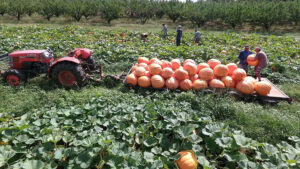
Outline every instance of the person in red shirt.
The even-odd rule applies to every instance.
[[[255,66],[254,71],[255,69],[255,77],[258,78],[259,81],[261,81],[261,71],[267,66],[268,62],[268,60],[266,54],[262,51],[261,50],[259,47],[256,47],[255,49],[256,55],[257,60],[258,58],[258,64],[259,65]]]

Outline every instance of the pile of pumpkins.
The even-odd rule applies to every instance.
[[[149,59],[145,57],[139,57],[137,63],[131,68],[131,72],[126,79],[126,83],[134,86],[138,86],[145,88],[154,87],[152,88],[160,89],[165,87],[171,90],[180,89],[185,91],[188,90],[195,90],[197,91],[208,87],[213,88],[234,88],[244,94],[251,94],[255,92],[264,96],[268,95],[271,89],[271,84],[263,81],[259,82],[251,76],[247,76],[246,72],[234,63],[230,63],[226,65],[222,64],[218,59],[211,59],[206,63],[197,64],[193,59],[186,59],[183,63],[183,65],[179,59],[174,59],[170,61],[164,60],[160,60],[156,58]]]

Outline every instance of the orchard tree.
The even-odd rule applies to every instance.
[[[145,24],[147,21],[148,20],[153,17],[155,13],[155,9],[156,7],[154,2],[153,1],[145,0],[132,0],[132,5],[133,5],[131,9],[133,10],[134,17],[135,17],[139,19],[141,24]]]
[[[165,9],[164,7],[166,2],[163,0],[157,0],[159,1],[154,1],[155,9],[155,17],[161,19],[166,13]]]
[[[288,10],[290,14],[289,21],[294,22],[296,24],[300,24],[300,0],[295,0],[297,1],[291,1],[287,2],[288,4]]]
[[[86,1],[84,0],[67,0],[65,4],[66,4],[67,15],[71,16],[72,17],[78,22],[79,22],[84,14],[85,6]]]
[[[0,0],[0,13],[2,16],[6,13],[8,12],[9,3],[8,0]]]
[[[222,6],[223,8],[219,10],[222,11],[219,16],[226,24],[228,24],[234,29],[237,27],[235,26],[241,25],[245,20],[245,18],[247,11],[245,11],[245,4],[247,3],[241,2],[224,2],[226,3],[222,3],[221,7]]]
[[[172,0],[168,1],[164,7],[166,11],[166,15],[175,23],[181,16],[182,15],[183,3],[179,2],[181,1],[175,0]]]
[[[101,0],[100,11],[103,18],[105,19],[108,24],[110,24],[112,20],[117,19],[121,17],[124,9],[122,4],[121,0]]]
[[[13,16],[14,16],[19,20],[21,20],[22,15],[24,15],[27,11],[25,10],[27,10],[25,5],[23,4],[26,4],[27,0],[9,0],[8,13]]]
[[[28,16],[32,16],[38,9],[37,10],[38,6],[38,1],[36,0],[26,0],[24,4],[22,5],[24,5],[26,9],[25,8],[26,12],[25,12]]]
[[[56,5],[55,1],[58,1],[56,0],[40,0],[40,5],[39,3],[40,9],[39,8],[38,13],[44,17],[49,21],[50,21],[51,17],[53,17],[55,14],[54,13],[56,6]]]
[[[275,23],[279,23],[288,19],[289,15],[287,6],[283,4],[286,2],[272,1],[263,1],[261,2],[253,2],[252,5],[253,7],[251,11],[250,18],[251,18],[250,21],[254,23],[262,26],[266,31],[270,31],[271,25],[272,27]]]
[[[99,11],[100,6],[98,5],[100,5],[100,1],[98,0],[87,0],[84,5],[85,11],[84,9],[83,15],[87,20],[89,16],[96,16]]]

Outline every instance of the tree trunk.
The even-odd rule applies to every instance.
[[[109,24],[110,26],[111,20],[112,19],[107,19],[107,24]]]
[[[49,22],[51,17],[51,16],[47,16],[46,18]]]
[[[18,13],[17,16],[18,21],[20,21],[21,17],[21,14]]]

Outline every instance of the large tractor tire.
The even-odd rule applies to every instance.
[[[86,84],[86,76],[84,71],[81,65],[72,63],[64,62],[62,62],[55,66],[52,71],[52,78],[58,85],[67,89],[68,89],[85,86],[84,85]]]
[[[26,81],[25,75],[23,73],[16,69],[8,69],[10,70],[6,70],[3,75],[3,81],[9,85],[12,86],[18,86],[20,85],[22,81]]]

